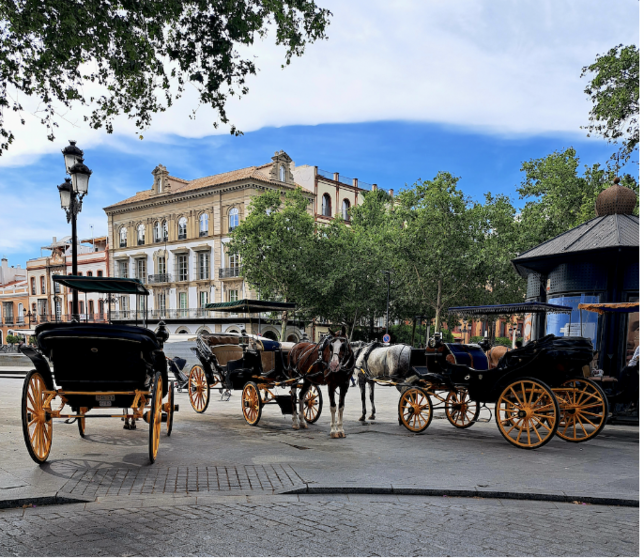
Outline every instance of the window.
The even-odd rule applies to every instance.
[[[38,314],[41,316],[45,316],[47,313],[47,300],[39,300],[37,301],[38,307]]]
[[[162,256],[157,258],[157,262],[158,274],[161,275],[165,275],[166,273],[166,260],[164,256]]]
[[[183,240],[187,238],[187,220],[185,217],[181,217],[178,222],[178,238],[179,240]]]
[[[54,301],[55,307],[55,313],[56,321],[61,321],[62,316],[62,312],[61,301],[57,296]]]
[[[180,310],[179,314],[182,318],[183,317],[187,316],[188,300],[187,293],[185,292],[180,292],[179,295],[179,310]]]
[[[205,307],[209,302],[209,294],[207,291],[203,291],[199,293],[199,307],[201,308],[205,308]]]
[[[349,215],[350,203],[346,198],[343,202],[342,207],[342,216],[345,221],[349,221]]]
[[[160,293],[158,294],[157,295],[157,311],[158,309],[160,315],[164,314],[166,310],[166,294],[164,293]]]
[[[322,215],[330,217],[331,215],[332,208],[331,207],[331,199],[329,195],[328,194],[324,194],[322,200]]]
[[[31,293],[32,295],[36,295],[37,294],[36,289],[36,281],[35,277],[32,277],[31,280]]]
[[[232,290],[228,291],[228,301],[231,302],[235,302],[239,300],[238,297],[238,290]]]
[[[121,296],[119,301],[120,307],[121,313],[122,311],[122,316],[126,318],[128,317],[129,305],[129,297],[125,296]]]
[[[200,280],[209,279],[210,263],[210,254],[207,252],[200,252],[198,258],[199,265],[198,276]]]
[[[230,254],[228,260],[229,258],[229,268],[238,268],[239,266],[240,260],[239,255],[235,253],[236,254]]]
[[[119,247],[127,247],[127,229],[124,227],[120,229],[119,236],[120,240],[119,243]]]
[[[89,277],[92,277],[93,276],[93,272],[92,271],[88,271],[86,275]]]
[[[136,277],[138,279],[144,281],[146,280],[147,266],[147,262],[145,258],[141,258],[136,260],[136,270],[137,268]]]
[[[280,165],[279,172],[279,180],[283,182],[285,181],[285,167],[282,165]]]
[[[229,217],[229,231],[231,231],[235,229],[239,224],[239,210],[236,208],[234,208],[230,210]]]
[[[40,286],[41,294],[46,294],[46,287],[45,278],[46,277],[42,276],[40,278]]]
[[[188,281],[188,256],[184,254],[177,255],[177,281]]]
[[[99,277],[103,277],[103,272],[102,270],[98,270],[97,272],[97,276]]]
[[[162,227],[161,223],[158,221],[154,223],[153,234],[154,241],[155,243],[163,241],[162,240]]]
[[[145,244],[145,225],[141,223],[137,227],[137,245],[141,245]]]
[[[104,319],[105,309],[105,304],[103,299],[99,299],[99,320],[103,321],[102,320]]]
[[[598,314],[593,312],[583,312],[578,309],[579,303],[595,303],[599,302],[599,297],[592,295],[583,294],[579,295],[574,295],[555,297],[548,299],[547,303],[558,305],[568,306],[573,308],[572,314],[546,314],[546,335],[552,333],[557,336],[581,336],[587,338],[592,342],[595,349],[597,348],[597,338]],[[582,315],[583,323],[580,323],[580,311]]]
[[[200,220],[200,230],[199,235],[200,237],[207,236],[208,236],[208,224],[209,220],[208,215],[207,213],[203,213],[200,217],[199,222]]]
[[[53,286],[53,292],[56,294],[60,294],[61,290],[61,287],[59,283],[55,281],[52,280]]]
[[[118,277],[125,278],[129,277],[128,276],[128,262],[125,260],[121,260],[123,261],[118,261]]]
[[[168,226],[166,221],[163,221],[162,226],[162,230],[163,240],[166,241],[168,240]]]

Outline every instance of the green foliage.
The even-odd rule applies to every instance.
[[[627,46],[619,45],[605,54],[597,56],[594,63],[582,69],[581,78],[588,74],[593,74],[591,81],[583,91],[590,96],[593,105],[589,115],[590,125],[585,127],[590,133],[598,134],[614,144],[621,142],[623,147],[622,154],[626,159],[639,147],[639,49],[634,45]]]
[[[21,337],[13,335],[7,335],[6,338],[6,343],[10,345],[13,345],[19,343],[22,339]]]
[[[149,127],[154,113],[163,112],[182,96],[188,84],[198,91],[198,103],[192,112],[193,119],[198,105],[209,105],[217,111],[219,123],[228,124],[225,106],[227,98],[247,94],[246,77],[257,72],[253,56],[243,57],[238,52],[239,47],[248,47],[274,29],[277,44],[286,47],[286,65],[293,56],[302,56],[306,44],[324,38],[331,14],[329,10],[318,7],[313,0],[178,0],[123,2],[119,0],[86,0],[81,4],[56,0],[0,1],[0,154],[14,141],[14,132],[4,127],[3,112],[7,110],[22,112],[20,96],[35,97],[41,101],[41,121],[46,127],[51,141],[57,124],[56,104],[68,109],[77,104],[93,107],[92,113],[84,118],[93,129],[105,126],[108,133],[112,133],[114,118],[122,113],[134,120],[139,131]],[[240,133],[231,125],[231,133]]]

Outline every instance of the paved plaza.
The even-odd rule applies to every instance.
[[[509,445],[500,435],[494,422],[480,423],[467,430],[456,430],[436,411],[434,421],[422,435],[413,435],[398,424],[396,412],[398,393],[394,388],[376,387],[377,420],[360,424],[359,388],[350,388],[345,417],[346,440],[329,438],[330,419],[326,398],[322,418],[307,430],[292,431],[290,416],[282,416],[277,405],[265,407],[259,426],[250,428],[242,418],[238,391],[226,402],[214,390],[209,408],[202,416],[191,410],[186,393],[176,394],[180,407],[170,439],[163,430],[157,463],[148,465],[148,425],[139,421],[136,431],[123,430],[120,419],[87,419],[87,438],[80,439],[76,425],[54,420],[53,448],[48,463],[39,467],[30,459],[23,442],[20,419],[21,376],[0,376],[0,501],[19,503],[22,507],[0,510],[0,555],[592,555],[638,555],[639,456],[639,431],[634,427],[608,426],[597,438],[584,444],[570,444],[556,438],[539,450],[525,452]],[[596,499],[621,505],[597,505]],[[66,501],[66,505],[41,505]]]

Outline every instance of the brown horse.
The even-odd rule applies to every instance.
[[[502,345],[498,345],[491,348],[486,354],[488,358],[488,365],[490,369],[497,367],[499,362],[504,355],[510,350],[508,347]]]
[[[354,369],[355,359],[350,345],[346,336],[346,329],[343,325],[342,331],[334,332],[329,329],[329,333],[319,343],[301,342],[296,344],[289,353],[288,370],[289,378],[301,378],[303,382],[299,399],[299,417],[296,403],[297,399],[296,392],[298,386],[291,387],[291,396],[293,403],[293,429],[308,428],[304,418],[304,396],[311,385],[327,385],[331,412],[331,426],[330,437],[335,438],[345,438],[342,421],[346,395]],[[336,423],[336,412],[335,391],[339,387],[339,400],[338,417]]]

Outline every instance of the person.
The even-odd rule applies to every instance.
[[[632,357],[627,366],[631,367],[636,366],[639,362],[639,345],[638,345],[635,350]]]
[[[515,348],[522,348],[523,344],[521,340],[517,340],[515,343]]]

